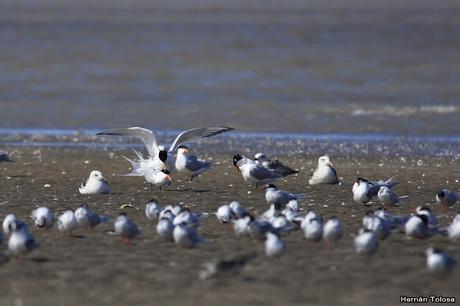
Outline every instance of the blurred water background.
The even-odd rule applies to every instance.
[[[460,1],[367,1],[355,0],[333,1],[281,1],[213,0],[193,1],[182,0],[90,1],[31,0],[7,1],[0,2],[0,128],[94,129],[137,125],[160,130],[176,130],[214,124],[231,125],[242,131],[310,134],[327,133],[456,136],[460,131]]]

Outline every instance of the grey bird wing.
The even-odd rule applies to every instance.
[[[275,160],[270,160],[268,163],[268,167],[271,169],[273,169],[280,172],[284,176],[286,176],[292,174],[294,174],[300,172],[289,167],[284,165],[282,162],[277,159],[273,159]]]
[[[270,178],[278,178],[282,177],[282,175],[273,170],[271,170],[260,165],[260,166],[255,167],[250,171],[250,175],[254,177],[259,180],[264,180]]]
[[[157,156],[159,151],[155,135],[152,131],[141,127],[131,127],[127,128],[122,128],[112,129],[100,132],[95,135],[107,135],[124,136],[128,136],[139,137],[144,143],[148,152],[151,157]]]
[[[186,163],[186,168],[190,171],[194,172],[206,167],[210,164],[202,160],[199,160],[196,156],[192,155],[190,156],[188,156]]]
[[[197,128],[184,131],[178,135],[174,141],[169,148],[168,152],[174,152],[177,147],[182,144],[187,143],[192,143],[197,142],[205,138],[211,137],[222,133],[234,130],[234,128],[217,126],[215,127],[211,127]]]

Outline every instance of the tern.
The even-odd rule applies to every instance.
[[[272,257],[277,257],[281,255],[285,250],[285,244],[283,240],[276,234],[271,232],[267,232],[266,234],[265,247],[265,252],[267,256]]]
[[[150,130],[140,127],[119,128],[103,131],[96,135],[105,135],[128,136],[139,137],[144,143],[149,156],[148,163],[149,167],[159,171],[164,170],[168,170],[172,172],[174,167],[173,154],[178,146],[182,144],[198,142],[203,139],[234,130],[235,128],[219,126],[211,127],[195,128],[181,132],[175,139],[168,149],[166,147],[158,145],[155,134]]]
[[[275,170],[276,172],[280,174],[284,177],[289,175],[298,173],[299,171],[286,166],[280,161],[277,159],[272,160],[268,159],[267,158],[265,154],[260,152],[256,154],[255,153],[254,160],[255,161],[260,164],[269,169]]]
[[[283,175],[275,170],[267,168],[260,164],[250,159],[245,158],[238,154],[233,156],[233,163],[236,168],[241,174],[245,182],[255,186],[255,190],[260,185],[270,183],[275,181],[283,177]]]
[[[398,182],[393,180],[395,179],[393,177],[386,181],[381,180],[376,182],[372,182],[364,178],[357,178],[357,179],[352,188],[353,196],[354,201],[360,204],[365,204],[372,200],[372,197],[377,196],[380,189],[383,186],[390,188],[390,189],[398,184]]]
[[[205,161],[197,158],[195,155],[189,154],[189,150],[187,146],[182,145],[178,147],[176,160],[175,165],[178,172],[185,173],[188,177],[191,182],[195,176],[196,177],[200,175],[211,168],[211,163]]]
[[[444,189],[436,193],[436,202],[438,203],[445,209],[454,205],[455,205],[460,198],[460,194],[455,192],[452,192],[446,189]]]
[[[437,273],[446,273],[451,271],[457,266],[457,261],[453,258],[445,253],[441,250],[437,248],[428,248],[425,253],[426,255],[426,262],[427,268],[430,272]]]
[[[16,219],[12,224],[11,229],[11,233],[8,242],[8,248],[11,253],[15,255],[24,255],[30,252],[39,247],[39,244],[34,238],[28,231],[26,225],[22,222]]]
[[[305,194],[295,194],[281,190],[277,189],[277,187],[276,186],[272,184],[268,184],[265,189],[266,190],[265,194],[265,198],[266,200],[269,204],[273,204],[277,203],[281,205],[284,208],[290,201],[295,200],[301,199],[305,197]]]
[[[72,231],[76,229],[78,227],[78,223],[74,213],[71,209],[69,209],[65,211],[58,217],[58,229],[60,232],[67,233],[67,232],[71,234],[72,236]]]
[[[331,217],[325,224],[323,230],[323,238],[327,243],[335,242],[341,239],[343,235],[343,229],[342,222],[336,217]]]
[[[130,244],[132,240],[133,239],[141,233],[140,229],[139,228],[132,220],[127,217],[126,213],[122,212],[121,212],[115,221],[114,226],[114,230],[116,234],[122,237],[123,241],[123,243]]]
[[[109,219],[105,216],[101,216],[91,210],[87,204],[82,204],[75,212],[74,214],[77,221],[80,226],[93,228],[98,225],[102,223],[104,223]]]
[[[173,236],[174,225],[173,224],[170,218],[163,217],[161,218],[160,218],[156,227],[157,234],[164,239],[168,241],[174,241]]]
[[[378,249],[379,245],[379,239],[376,233],[373,231],[369,229],[362,229],[358,232],[360,233],[355,237],[354,242],[355,248],[357,253],[360,254],[370,255],[375,253]]]
[[[50,209],[46,207],[39,207],[37,208],[31,212],[31,217],[34,221],[34,222],[37,227],[42,228],[48,229],[53,227],[54,221],[54,215],[51,209]]]

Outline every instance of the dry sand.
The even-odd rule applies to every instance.
[[[333,159],[343,180],[342,186],[307,186],[307,177],[316,160],[314,156],[280,157],[286,163],[303,170],[298,174],[278,183],[279,187],[295,192],[306,192],[309,196],[301,206],[305,209],[313,209],[327,218],[333,215],[339,216],[345,224],[345,236],[338,245],[330,247],[305,241],[299,231],[286,236],[287,252],[279,260],[264,257],[262,245],[247,238],[235,238],[231,226],[220,224],[212,215],[201,223],[200,233],[206,240],[206,244],[194,250],[184,250],[171,243],[160,240],[144,215],[145,204],[153,197],[163,204],[183,202],[195,211],[212,212],[221,204],[236,200],[258,212],[267,208],[263,192],[250,189],[231,165],[231,154],[214,156],[214,161],[224,163],[190,183],[178,176],[168,191],[151,191],[141,178],[130,178],[117,176],[128,171],[126,162],[121,159],[121,155],[132,153],[87,150],[20,148],[15,156],[17,163],[1,163],[0,168],[0,218],[12,211],[30,224],[29,213],[37,205],[48,206],[58,213],[69,207],[76,208],[82,203],[88,203],[95,211],[114,217],[121,211],[120,205],[131,204],[138,207],[123,210],[143,228],[143,235],[130,246],[122,245],[119,238],[108,234],[114,220],[93,230],[77,230],[74,237],[62,235],[55,229],[45,231],[32,228],[32,232],[41,244],[41,248],[20,261],[9,257],[4,242],[1,246],[0,280],[0,305],[269,305],[304,305],[313,304],[336,305],[399,305],[400,295],[414,296],[431,294],[453,296],[457,295],[460,275],[458,270],[444,279],[426,273],[423,251],[430,245],[443,248],[460,259],[460,244],[450,243],[445,237],[439,236],[423,241],[410,240],[397,232],[382,243],[378,253],[371,258],[355,255],[352,240],[360,225],[362,216],[369,208],[353,203],[351,196],[351,186],[357,175],[378,179],[396,175],[401,184],[395,190],[401,195],[410,195],[400,208],[392,208],[392,212],[398,214],[409,213],[415,206],[427,204],[440,215],[440,223],[446,225],[459,208],[452,208],[445,215],[434,203],[434,192],[442,187],[458,190],[458,162],[445,159],[433,159],[417,164],[416,160],[404,161],[400,159]],[[199,274],[206,262],[231,258],[255,252],[256,257],[237,273],[227,274],[214,279],[199,280]],[[102,170],[113,188],[113,195],[82,196],[78,192],[79,182],[94,169]]]

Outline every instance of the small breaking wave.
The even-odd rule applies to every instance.
[[[401,107],[393,106],[384,106],[376,108],[357,108],[352,111],[352,116],[361,116],[378,115],[401,116],[410,116],[420,114],[428,113],[440,115],[443,114],[450,114],[455,113],[459,111],[459,107],[452,105],[424,105],[420,106],[405,106]]]

